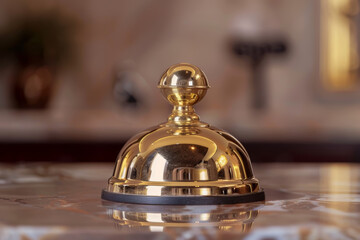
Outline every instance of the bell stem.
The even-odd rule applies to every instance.
[[[197,125],[199,122],[199,116],[196,114],[194,109],[193,106],[189,106],[189,105],[184,106],[176,105],[178,106],[174,106],[172,113],[169,117],[167,122],[174,123],[177,125],[181,125],[185,126],[192,125]]]

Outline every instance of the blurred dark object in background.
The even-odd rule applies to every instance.
[[[69,64],[74,59],[73,48],[74,43],[72,37],[75,26],[74,22],[56,12],[51,11],[36,15],[22,15],[11,20],[9,25],[0,34],[0,65],[15,65],[15,71],[12,78],[11,90],[13,99],[13,103],[16,108],[27,109],[41,109],[46,108],[51,97],[54,89],[56,71],[65,64]]]
[[[124,61],[115,71],[113,85],[113,96],[116,103],[124,110],[129,110],[132,114],[135,111],[145,111],[146,104],[146,100],[151,99],[148,95],[149,90],[149,86],[145,80],[136,69],[136,64],[131,61]]]
[[[12,87],[13,101],[16,108],[23,109],[42,109],[46,108],[51,97],[53,90],[54,81],[53,74],[50,68],[45,65],[31,65],[25,66],[19,66],[12,80],[13,85]]]
[[[251,83],[252,87],[252,107],[257,110],[262,110],[266,108],[267,98],[266,83],[263,74],[264,60],[268,57],[272,55],[285,55],[288,50],[287,42],[282,40],[264,40],[260,42],[254,41],[247,41],[243,39],[233,40],[231,50],[235,53],[238,58],[243,58],[249,61],[249,63],[252,75]]]

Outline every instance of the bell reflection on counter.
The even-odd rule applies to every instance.
[[[115,205],[111,203],[106,204],[104,201],[105,206],[108,208],[108,216],[114,219],[118,228],[122,229],[127,227],[133,230],[146,231],[168,231],[166,230],[173,227],[180,228],[215,228],[222,231],[235,230],[238,232],[248,232],[257,216],[259,210],[264,204],[256,203],[243,205],[235,204],[237,205],[201,206],[167,206],[145,205],[135,205],[129,204]]]
[[[191,205],[228,204],[261,201],[265,198],[264,193],[253,173],[249,156],[240,142],[228,133],[200,121],[199,117],[194,110],[193,105],[201,100],[205,95],[209,86],[207,79],[200,69],[192,65],[184,63],[171,66],[163,75],[158,86],[164,97],[174,106],[167,122],[139,134],[130,139],[121,150],[117,160],[113,175],[109,180],[107,189],[102,192],[102,199],[120,202],[144,204],[164,204]]]

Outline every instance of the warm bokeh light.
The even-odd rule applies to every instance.
[[[358,34],[359,30],[356,21],[356,17],[359,13],[359,5],[358,1],[350,0],[323,0],[321,3],[321,40],[320,42],[322,75],[324,86],[328,89],[334,91],[341,91],[345,90],[349,91],[353,90],[358,85],[359,73],[358,75],[359,65],[359,59]]]

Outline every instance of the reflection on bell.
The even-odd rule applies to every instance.
[[[121,204],[123,205],[104,204],[108,209],[108,214],[115,222],[117,227],[122,230],[125,228],[130,228],[137,231],[151,231],[172,232],[171,228],[203,228],[212,233],[214,229],[222,231],[234,231],[237,233],[242,233],[250,231],[252,225],[255,220],[262,205],[254,203],[242,205],[237,204],[233,205],[205,206],[167,206],[145,205]],[[200,232],[194,232],[197,234]]]
[[[193,105],[201,100],[205,95],[209,86],[205,74],[197,67],[186,63],[182,63],[170,67],[162,76],[158,86],[163,95],[174,107],[172,112],[167,122],[140,133],[129,140],[119,153],[113,175],[109,180],[107,189],[103,190],[102,199],[119,202],[146,204],[206,205],[213,204],[227,204],[260,201],[265,199],[264,193],[260,187],[259,182],[254,176],[251,165],[250,159],[244,147],[235,138],[225,131],[215,128],[199,120],[199,116],[195,113]]]

